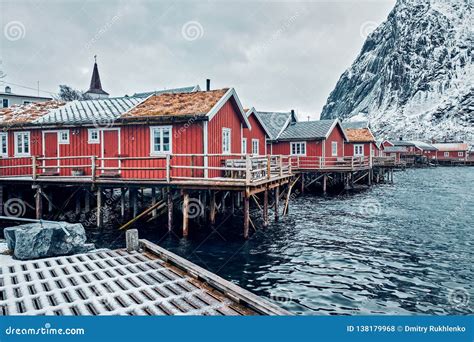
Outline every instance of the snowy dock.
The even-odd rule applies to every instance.
[[[139,240],[140,250],[130,252],[125,249],[97,252],[12,263],[8,265],[0,265],[0,315],[289,315],[290,313],[274,304],[245,290],[190,262],[146,240]]]

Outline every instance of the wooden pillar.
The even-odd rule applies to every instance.
[[[233,216],[235,213],[235,200],[236,202],[235,196],[235,192],[231,191],[230,193],[231,205],[231,212]]]
[[[222,194],[221,201],[221,205],[220,210],[221,208],[221,213],[225,213],[226,209],[226,206],[225,201],[227,193],[225,192],[223,193]]]
[[[371,186],[372,184],[372,170],[371,168],[368,172],[368,185]]]
[[[183,237],[187,237],[189,232],[189,195],[187,191],[183,190],[183,206],[182,210],[183,216],[183,224],[182,228],[183,232]]]
[[[3,190],[4,190],[3,186],[0,186],[0,215],[3,215],[3,208],[4,204],[3,199]]]
[[[263,226],[266,227],[269,225],[268,205],[268,189],[265,189],[264,194],[263,214]]]
[[[216,214],[216,193],[215,191],[211,191],[210,198],[210,207],[209,220],[211,224],[215,224]]]
[[[90,212],[90,197],[89,192],[87,189],[85,192],[85,209],[86,213]]]
[[[173,196],[171,191],[169,187],[167,190],[167,198],[168,216],[168,230],[171,231],[172,231],[173,225]]]
[[[151,188],[152,192],[152,195],[151,204],[154,205],[156,204],[156,188],[154,187]],[[157,210],[155,209],[153,210],[152,211],[152,217],[156,216],[157,214]]]
[[[124,218],[125,216],[126,202],[125,193],[126,195],[126,190],[125,188],[121,188],[120,206],[121,210],[121,217]]]
[[[275,189],[275,200],[274,207],[275,205],[274,212],[274,218],[276,222],[279,220],[279,206],[280,190],[278,185]]]
[[[305,183],[305,175],[303,172],[301,175],[301,191],[302,195],[304,193]]]
[[[52,213],[53,211],[53,192],[49,192],[49,200],[47,201],[48,205],[48,213]]]
[[[42,214],[43,208],[42,203],[43,205],[42,196],[42,191],[43,191],[41,186],[38,186],[36,189],[35,201],[36,217],[38,220],[42,219]]]
[[[244,238],[247,239],[249,238],[249,234],[250,214],[250,203],[248,193],[246,189],[244,196],[244,228],[243,226],[244,234]]]
[[[97,190],[97,207],[96,211],[97,227],[101,228],[103,224],[102,211],[102,188],[99,187]]]
[[[327,176],[325,173],[323,176],[323,193],[326,194],[327,192]]]
[[[138,195],[138,189],[134,188],[130,188],[131,202],[132,202],[131,205],[133,211],[132,212],[133,217],[136,217],[138,212],[138,203],[137,199]]]
[[[75,200],[75,209],[76,215],[79,215],[81,211],[81,195],[82,191],[80,190],[76,193]]]

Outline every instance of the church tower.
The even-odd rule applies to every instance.
[[[93,99],[99,99],[108,98],[109,94],[102,89],[102,88],[97,62],[97,56],[93,56],[95,61],[89,90],[85,93]]]

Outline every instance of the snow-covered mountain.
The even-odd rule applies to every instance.
[[[473,0],[398,0],[386,21],[368,36],[359,55],[350,68],[343,73],[329,97],[321,115],[321,119],[336,118],[355,120],[367,119],[379,135],[391,138],[402,136],[406,139],[453,139],[474,142],[474,33]]]

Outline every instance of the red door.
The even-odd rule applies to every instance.
[[[59,156],[58,151],[58,132],[44,132],[44,154],[45,158],[56,158]],[[58,168],[49,168],[52,166],[59,166],[59,159],[46,159],[43,164],[47,168],[43,170],[43,174],[58,174]]]
[[[103,173],[111,173],[115,174],[118,173],[119,162],[118,158],[119,154],[119,130],[103,130],[103,158],[105,158],[102,164],[104,168],[111,168],[103,170]],[[108,158],[115,158],[113,159],[106,159]]]

